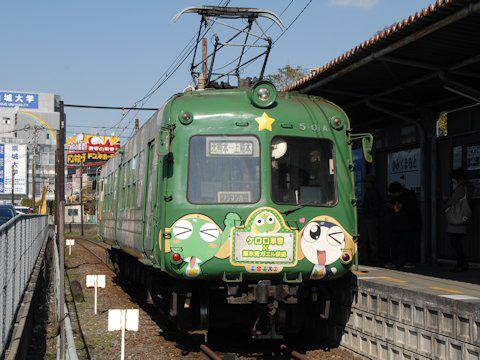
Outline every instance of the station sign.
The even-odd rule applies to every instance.
[[[67,138],[66,144],[67,156],[67,166],[72,167],[84,166],[89,167],[96,166],[100,166],[107,162],[110,158],[114,157],[120,146],[120,137],[95,135],[79,134],[79,135]]]
[[[27,145],[23,144],[13,144],[0,144],[0,194],[12,194],[12,175],[14,178],[14,194],[24,195],[27,194]]]
[[[38,109],[39,103],[39,94],[33,93],[9,92],[4,91],[0,91],[0,107],[9,107],[13,108],[17,107],[19,108]]]
[[[397,182],[401,183],[406,188],[420,193],[421,187],[421,178],[420,174],[421,168],[421,155],[420,148],[415,148],[413,149],[406,150],[390,153],[388,156],[388,183]]]

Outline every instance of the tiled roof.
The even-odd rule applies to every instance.
[[[465,0],[437,0],[436,2],[427,7],[422,10],[376,34],[374,36],[320,67],[312,69],[310,73],[282,90],[287,91],[301,90],[305,86],[319,78],[326,73],[334,70],[334,68],[351,63],[370,54],[374,51],[415,32],[435,22],[457,10],[462,8],[473,2],[478,2],[478,0],[469,1]]]

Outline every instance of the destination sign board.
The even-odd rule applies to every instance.
[[[208,152],[207,156],[253,156],[254,154],[253,142],[249,141],[209,141],[208,144]]]

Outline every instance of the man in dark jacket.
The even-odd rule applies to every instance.
[[[361,224],[360,251],[359,255],[363,264],[367,262],[375,265],[378,263],[379,245],[378,237],[379,229],[379,221],[382,208],[382,199],[375,185],[375,177],[372,173],[365,176],[365,191],[362,202],[361,211]]]
[[[388,190],[391,196],[391,200],[389,206],[392,211],[392,233],[394,242],[393,247],[397,253],[399,265],[408,268],[414,267],[416,246],[415,241],[418,241],[418,234],[421,227],[421,215],[416,196],[414,192],[403,187],[403,185],[397,182],[394,182],[389,185]]]

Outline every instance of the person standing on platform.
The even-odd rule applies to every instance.
[[[367,263],[373,265],[378,265],[379,245],[378,236],[381,211],[383,206],[382,200],[379,192],[375,186],[375,177],[372,173],[365,176],[365,191],[362,202],[361,213],[361,221],[360,254],[362,263]]]
[[[419,231],[421,228],[421,214],[414,191],[407,189],[398,182],[393,182],[388,186],[388,191],[392,197],[389,207],[393,210],[392,215],[392,246],[394,255],[397,257],[399,265],[405,268],[413,268],[415,260],[415,250],[417,247],[415,242],[419,240]]]
[[[465,171],[461,167],[452,171],[451,175],[453,192],[446,202],[447,207],[446,211],[447,233],[450,243],[455,252],[457,262],[455,267],[451,270],[457,272],[469,270],[469,265],[465,255],[463,242],[466,234],[467,234],[467,224],[472,214],[468,201],[468,191]]]

